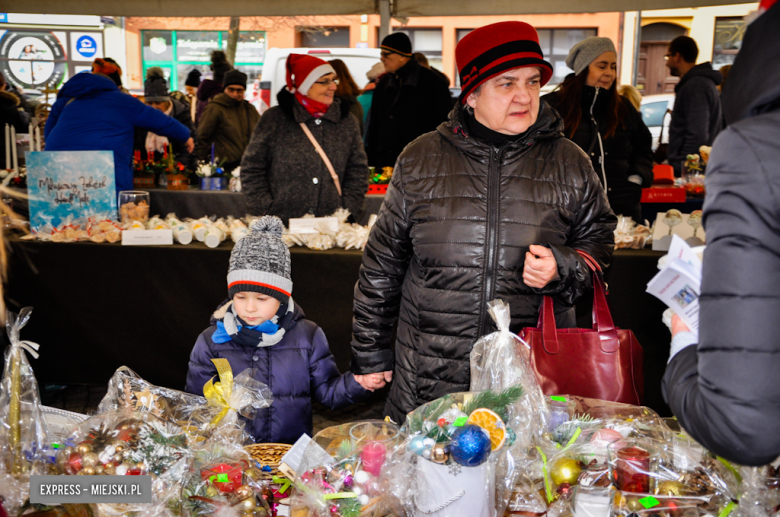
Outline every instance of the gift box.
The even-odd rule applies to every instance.
[[[686,191],[683,187],[661,186],[654,185],[649,188],[643,188],[642,190],[641,203],[686,203]]]
[[[210,481],[220,492],[227,493],[234,493],[242,483],[243,470],[241,465],[221,463],[211,468],[201,471],[201,479]]]

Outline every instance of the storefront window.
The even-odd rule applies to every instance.
[[[300,47],[311,48],[350,48],[350,31],[349,27],[317,27],[313,28],[307,27],[299,27],[297,30],[300,40]]]
[[[419,52],[426,56],[430,66],[443,72],[442,63],[442,33],[441,29],[394,29],[394,32],[403,32],[411,39],[413,52]]]
[[[228,31],[153,31],[142,31],[144,76],[146,70],[153,66],[160,66],[169,80],[169,89],[184,91],[186,78],[191,70],[198,69],[204,78],[210,75],[210,55],[213,50],[227,48]],[[254,91],[254,83],[259,82],[265,55],[265,33],[260,31],[240,31],[236,52],[235,67],[248,75],[247,98],[250,101]]]
[[[717,18],[715,24],[714,41],[712,65],[715,69],[728,64],[732,64],[741,46],[746,28],[745,22],[743,18]]]

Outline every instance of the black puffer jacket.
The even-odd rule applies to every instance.
[[[704,257],[698,346],[686,347],[671,359],[663,379],[664,396],[682,426],[700,443],[715,453],[742,465],[762,465],[772,462],[780,453],[780,384],[777,379],[780,368],[780,219],[780,101],[780,9],[779,2],[749,26],[723,92],[728,128],[721,133],[714,143],[706,175],[707,194],[703,222],[707,232],[707,246]]]
[[[252,215],[277,215],[288,225],[288,219],[300,217],[309,213],[319,217],[332,215],[339,207],[347,207],[357,221],[364,210],[364,199],[368,184],[368,166],[357,119],[350,112],[351,102],[338,96],[325,114],[318,120],[306,111],[290,92],[283,88],[277,96],[279,105],[266,111],[257,125],[241,162],[242,187],[246,192],[248,209]],[[300,126],[301,122],[305,123],[328,157],[339,178],[342,190],[341,199],[327,167]]]
[[[613,135],[605,139],[606,111],[608,104],[607,91],[585,85],[581,101],[582,109],[582,120],[571,139],[591,157],[593,167],[603,184],[606,179],[608,200],[615,214],[629,216],[638,222],[642,222],[640,200],[643,187],[649,187],[653,181],[652,136],[634,106],[625,98],[619,97],[625,106],[628,113]],[[560,92],[555,92],[543,97],[557,111],[561,100]],[[602,138],[603,154],[597,137],[600,133]],[[639,183],[628,179],[632,176],[636,176]],[[604,171],[600,168],[603,159]]]
[[[511,304],[513,332],[535,324],[543,293],[555,296],[557,324],[567,327],[575,325],[573,302],[591,284],[587,266],[574,249],[585,250],[605,265],[609,262],[614,242],[612,234],[616,221],[588,158],[577,146],[562,137],[562,119],[543,101],[537,122],[519,139],[497,148],[468,136],[463,129],[460,104],[453,109],[449,121],[411,143],[399,157],[390,187],[369,238],[355,291],[352,354],[352,372],[361,373],[395,370],[385,412],[399,423],[414,408],[445,394],[469,389],[469,354],[476,339],[490,331],[492,324],[485,304],[498,297]],[[531,244],[550,246],[557,262],[560,279],[541,289],[530,288],[523,283],[524,256]],[[393,352],[391,340],[397,322],[397,340]]]

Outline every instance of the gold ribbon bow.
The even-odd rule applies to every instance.
[[[209,404],[222,408],[219,414],[211,420],[211,425],[215,425],[223,419],[231,409],[237,411],[237,408],[232,408],[230,404],[233,388],[233,375],[231,367],[227,359],[220,358],[215,359],[211,359],[217,369],[220,381],[215,383],[213,381],[216,376],[212,377],[203,387],[203,393]]]

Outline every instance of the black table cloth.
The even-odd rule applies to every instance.
[[[232,242],[227,241],[214,250],[201,244],[141,247],[86,243],[51,243],[11,239],[6,297],[10,310],[34,306],[31,320],[22,332],[22,338],[41,344],[40,358],[31,362],[40,384],[105,384],[119,366],[126,365],[154,384],[183,389],[189,354],[199,333],[208,327],[210,315],[227,296],[226,278]],[[663,414],[669,414],[660,394],[660,384],[668,355],[670,335],[660,318],[665,305],[645,292],[646,283],[655,273],[657,260],[663,253],[646,250],[617,250],[606,278],[610,291],[609,300],[616,325],[633,330],[645,350],[645,403]],[[291,247],[293,298],[324,331],[341,370],[346,371],[349,365],[353,291],[362,257],[361,252],[340,250],[318,251]],[[589,298],[578,304],[578,327],[591,327]]]

